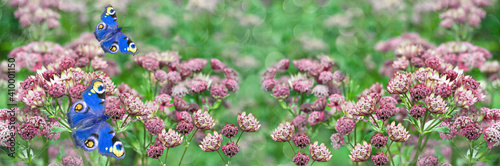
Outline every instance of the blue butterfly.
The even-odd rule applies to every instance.
[[[139,51],[134,42],[123,33],[121,31],[123,27],[118,27],[117,19],[115,11],[111,5],[107,5],[105,9],[101,16],[102,21],[96,26],[94,34],[97,40],[99,41],[102,48],[106,53],[116,54],[119,50],[124,54],[132,54],[134,55]]]
[[[100,78],[92,81],[89,87],[84,90],[82,94],[83,100],[78,101],[73,104],[70,110],[67,114],[67,119],[70,126],[73,130],[72,135],[75,146],[83,149],[87,151],[92,151],[98,148],[101,155],[113,157],[117,159],[123,159],[125,156],[125,150],[122,143],[115,134],[115,132],[110,124],[107,122],[108,116],[104,114],[105,110],[105,87],[103,82]]]

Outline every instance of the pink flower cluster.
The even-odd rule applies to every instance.
[[[23,27],[27,27],[35,23],[41,24],[46,23],[49,28],[52,29],[60,26],[59,20],[61,16],[57,12],[59,9],[59,2],[56,0],[11,0],[10,5],[18,9],[14,12],[14,15],[19,21]]]
[[[440,1],[435,5],[439,5],[439,10],[443,11],[439,16],[441,20],[440,26],[446,28],[451,28],[455,24],[463,24],[467,23],[469,25],[473,27],[478,27],[480,24],[482,19],[486,16],[486,12],[483,8],[490,6],[490,0],[448,0],[446,1]]]

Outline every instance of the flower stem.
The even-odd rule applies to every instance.
[[[224,163],[226,163],[226,162],[223,158],[218,149],[217,152]]]
[[[167,161],[168,153],[170,148],[167,148],[167,151],[165,157],[165,164]]]
[[[387,147],[386,145],[387,149],[387,153],[389,154],[389,157],[388,157],[391,162],[393,166],[395,166],[393,159],[392,160],[393,157],[390,151],[390,146],[391,146],[393,142],[391,140],[391,142]]]
[[[27,145],[28,149],[27,148],[28,161],[28,165],[31,165],[31,159],[32,161],[31,156],[31,145],[30,141],[27,141]]]
[[[236,142],[236,146],[237,145],[240,139],[244,132],[243,130],[242,132],[238,138]]]
[[[143,141],[143,150],[142,161],[142,165],[148,165],[145,163],[146,161],[145,159],[146,153],[143,152],[147,152],[146,145],[146,126],[144,126]]]
[[[190,143],[194,137],[199,128],[196,128],[196,129],[192,136],[187,143],[187,146],[186,144],[185,149],[178,165],[180,166],[187,150],[190,144]]]
[[[120,128],[120,131],[124,126],[124,125],[128,119],[130,115],[131,114],[127,114],[127,115]]]
[[[292,149],[294,153],[295,155],[296,153],[296,152],[293,147],[291,143],[290,144],[290,140],[288,141],[287,141],[290,146]]]
[[[468,141],[470,142],[469,146],[470,150],[469,157],[469,164],[472,165],[474,160],[473,159],[473,154],[474,150],[473,145],[473,141]]]
[[[315,160],[314,159],[310,166],[312,166],[314,164]]]
[[[417,151],[414,157],[412,163],[411,161],[412,165],[416,164],[416,163],[421,152],[421,149],[423,148],[421,148],[423,136],[423,134],[419,134],[419,138],[417,147]]]

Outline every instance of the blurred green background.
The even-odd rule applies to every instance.
[[[184,60],[191,58],[218,58],[240,73],[241,81],[240,90],[229,97],[232,107],[220,109],[216,114],[219,129],[226,123],[236,123],[236,114],[245,110],[253,113],[263,125],[258,132],[244,135],[239,153],[233,160],[233,165],[285,165],[292,164],[293,153],[287,143],[277,143],[272,140],[269,134],[280,122],[293,119],[288,112],[281,109],[278,102],[260,88],[260,74],[268,67],[283,58],[296,59],[328,55],[336,61],[339,68],[348,75],[359,87],[358,92],[377,82],[386,85],[388,78],[379,74],[378,70],[385,60],[394,58],[392,53],[381,53],[374,50],[375,43],[409,32],[417,32],[424,38],[437,45],[455,39],[451,33],[440,26],[439,12],[422,10],[415,6],[423,1],[413,0],[404,1],[400,0],[354,0],[346,1],[324,0],[286,0],[282,1],[264,0],[247,0],[243,1],[225,0],[189,0],[142,1],[122,0],[94,1],[90,0],[72,1],[77,9],[61,11],[60,27],[51,30],[43,29],[41,38],[35,39],[33,32],[41,30],[34,28],[22,28],[14,14],[15,8],[11,7],[7,0],[2,0],[1,4],[0,21],[0,60],[4,60],[12,49],[25,45],[35,40],[51,41],[63,45],[78,37],[84,32],[93,32],[103,10],[107,4],[112,4],[117,12],[119,26],[124,27],[124,31],[139,47],[139,55],[154,51],[177,50]],[[500,51],[500,12],[498,3],[492,3],[492,6],[486,8],[487,14],[480,27],[472,33],[471,43],[488,49],[496,60]],[[116,86],[124,82],[141,92],[139,79],[145,71],[133,62],[132,55],[123,55],[119,53],[105,55],[106,59],[115,59],[121,67],[122,73],[112,78]],[[192,165],[217,165],[221,164],[218,154],[202,152],[198,146],[190,146],[183,164]],[[350,165],[347,147],[332,151],[333,159],[326,163],[315,163],[315,165]],[[175,148],[170,150],[167,165],[177,164],[184,148]],[[333,131],[324,130],[317,138],[331,149],[329,137]],[[23,69],[18,75],[18,80],[22,80],[32,73]],[[131,156],[119,161],[120,166],[134,161]],[[5,107],[5,95],[2,91],[0,107]],[[52,146],[60,146],[57,141],[51,141]],[[494,101],[493,107],[498,108],[500,104]],[[127,149],[128,155],[133,156],[132,150]],[[476,78],[485,78],[480,74],[475,74]],[[150,164],[157,164],[157,160],[150,160]],[[479,73],[476,68],[469,73]],[[66,134],[61,139],[68,138]]]

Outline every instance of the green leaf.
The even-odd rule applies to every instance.
[[[430,132],[434,131],[438,132],[449,133],[449,127],[447,126],[441,126],[443,127],[438,127],[431,130]]]
[[[57,126],[52,126],[51,131],[51,133],[67,132],[72,132],[66,128]]]
[[[401,161],[400,160],[400,156],[399,155],[395,155],[392,159],[393,159],[394,165],[396,166],[400,165]]]
[[[287,109],[288,107],[287,103],[281,99],[279,101],[281,106],[283,109]]]
[[[211,109],[217,109],[219,107],[222,100],[221,99],[217,99],[217,101],[213,104]]]
[[[439,122],[439,119],[432,119],[434,120],[429,120],[429,121],[425,123],[424,128],[424,132],[430,131],[432,130],[431,125],[435,125],[435,123]]]

